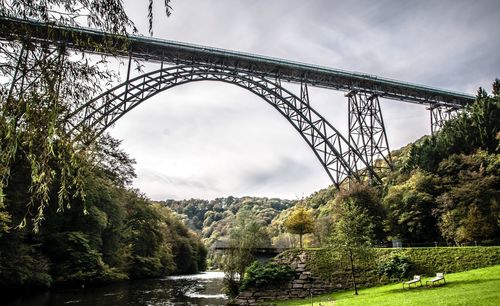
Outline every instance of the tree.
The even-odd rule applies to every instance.
[[[57,188],[58,198],[57,204],[60,210],[69,204],[72,198],[80,197],[85,199],[84,181],[85,163],[96,150],[93,145],[89,148],[78,146],[66,131],[69,115],[91,97],[116,80],[117,74],[107,67],[106,59],[93,56],[77,50],[68,50],[59,40],[52,45],[29,40],[29,29],[25,27],[22,42],[14,41],[0,43],[0,113],[0,204],[10,196],[5,190],[10,183],[14,160],[21,158],[26,160],[30,176],[25,192],[29,197],[24,204],[26,213],[24,219],[12,225],[22,228],[28,225],[37,231],[42,221],[50,200],[50,193]],[[82,25],[113,33],[124,34],[137,31],[133,23],[127,15],[120,0],[33,0],[29,1],[7,0],[0,2],[0,15],[34,20],[62,25]],[[150,27],[152,23],[152,8],[153,0],[150,0],[149,13]],[[169,0],[165,0],[164,4],[168,16],[171,9]],[[125,168],[123,174],[130,175],[129,169]],[[86,133],[94,133],[90,128]],[[113,46],[120,49],[124,46]]]
[[[236,296],[239,290],[240,283],[243,278],[246,269],[255,259],[253,253],[253,249],[261,247],[265,247],[270,245],[270,240],[266,229],[262,224],[249,209],[241,209],[238,213],[229,234],[228,249],[222,260],[221,266],[226,274],[225,283],[226,290],[230,296]],[[238,274],[240,281],[235,281]]]
[[[489,155],[483,151],[479,151],[474,155],[452,155],[440,163],[439,170],[440,175],[446,178],[444,186],[445,191],[436,198],[437,206],[435,213],[439,221],[438,225],[442,235],[446,240],[459,244],[469,244],[475,241],[496,241],[500,231],[495,225],[496,219],[500,211],[499,203],[500,193],[500,178],[497,171],[500,167],[500,157],[497,153]]]
[[[344,267],[348,265],[352,279],[355,295],[358,295],[356,279],[356,270],[361,262],[365,261],[371,257],[373,252],[372,246],[373,240],[373,221],[366,209],[358,205],[350,198],[345,198],[336,201],[334,211],[334,222],[333,229],[328,248],[334,258],[337,258],[340,264]]]
[[[494,82],[492,87],[493,87],[492,93],[494,97],[500,97],[500,79],[496,78]]]
[[[291,213],[285,222],[284,225],[289,232],[293,234],[299,234],[299,243],[301,250],[303,247],[303,238],[302,240],[304,234],[312,233],[314,229],[314,223],[313,218],[311,213],[302,206],[297,206]]]
[[[338,202],[352,201],[354,205],[364,208],[367,214],[370,218],[373,226],[373,239],[378,242],[382,241],[385,237],[385,234],[383,226],[383,222],[386,218],[386,215],[382,205],[378,190],[371,186],[365,183],[351,183],[348,190],[341,190],[337,195],[333,202],[334,207]],[[335,207],[332,209],[335,210]]]
[[[433,214],[433,210],[435,210],[437,205],[435,199],[437,193],[435,189],[442,184],[437,176],[419,170],[415,170],[406,182],[389,187],[387,193],[383,201],[384,206],[387,212],[385,223],[387,227],[386,229],[391,238],[398,238],[410,242],[425,242],[436,241],[438,236],[437,221]]]

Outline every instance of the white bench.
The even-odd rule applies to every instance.
[[[444,277],[444,273],[436,273],[436,277],[432,279],[426,281],[426,286],[429,283],[431,283],[431,285],[435,285],[433,284],[440,281],[443,281],[446,285],[446,281]]]
[[[414,275],[413,279],[409,281],[403,282],[403,288],[405,288],[405,285],[409,285],[406,287],[410,288],[411,286],[411,284],[415,284],[415,288],[417,283],[420,283],[420,286],[422,286],[421,276],[419,275]]]

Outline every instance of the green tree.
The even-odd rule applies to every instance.
[[[3,203],[0,203],[0,238],[1,238],[3,233],[7,233],[8,232],[10,227],[9,225],[11,220],[10,215],[8,212],[4,211],[5,207]]]
[[[303,247],[303,238],[302,240],[304,234],[312,233],[314,229],[314,224],[313,217],[310,211],[306,210],[305,207],[300,205],[295,208],[290,214],[287,219],[284,223],[284,225],[288,232],[299,235],[299,243],[301,250]]]
[[[262,224],[249,209],[244,209],[239,211],[230,231],[228,243],[228,248],[222,260],[222,267],[226,275],[226,290],[230,296],[236,296],[237,294],[246,269],[255,259],[252,251],[256,248],[262,247],[266,247],[270,245],[270,240],[266,229]],[[237,281],[237,275],[239,275],[239,281]]]
[[[0,74],[2,78],[0,85],[0,204],[10,196],[5,190],[10,183],[15,161],[22,154],[29,171],[29,179],[24,191],[30,198],[24,203],[26,215],[16,224],[21,227],[32,226],[36,232],[44,218],[44,214],[51,200],[50,192],[56,188],[58,195],[56,202],[51,202],[63,210],[75,196],[85,199],[84,180],[84,167],[89,165],[88,161],[94,158],[95,146],[83,147],[75,143],[66,130],[70,114],[85,102],[117,78],[117,74],[106,66],[106,60],[99,60],[77,50],[69,50],[58,40],[52,45],[29,40],[29,28],[23,28],[23,42],[14,41],[3,42],[0,47]],[[125,34],[129,31],[137,32],[133,23],[126,14],[121,0],[34,0],[30,1],[9,0],[0,2],[0,15],[9,16],[63,25],[82,25],[117,34]],[[149,13],[150,26],[152,26],[152,8],[153,0],[150,0]],[[164,2],[167,15],[171,12],[170,0]],[[126,44],[122,46],[108,46],[116,49],[125,48]],[[95,133],[90,128],[86,133]],[[130,169],[123,168],[124,173]]]
[[[340,265],[349,269],[352,279],[355,295],[358,295],[356,277],[356,271],[360,263],[370,259],[373,253],[372,242],[374,225],[372,219],[367,209],[360,206],[350,198],[344,198],[336,201],[334,211],[334,222],[332,234],[330,240],[328,249],[333,258],[337,258]]]
[[[335,205],[339,202],[351,201],[355,205],[364,209],[371,220],[373,228],[372,232],[374,241],[381,242],[385,237],[383,222],[386,218],[386,214],[382,205],[379,193],[380,191],[375,188],[364,183],[351,183],[351,184],[348,190],[341,190],[336,196],[335,200],[330,202],[330,205],[333,205],[333,213],[335,210]]]
[[[439,221],[438,225],[442,235],[446,240],[459,244],[466,244],[476,241],[494,241],[500,233],[499,229],[495,226],[496,218],[500,211],[500,178],[497,172],[500,165],[500,159],[496,153],[491,155],[479,150],[475,155],[453,155],[442,161],[439,168],[440,175],[446,179],[443,187],[445,191],[436,198],[437,206],[435,213]]]
[[[493,87],[492,93],[494,97],[499,97],[500,95],[500,79],[496,78],[494,82],[492,87]]]
[[[391,238],[398,238],[410,242],[426,242],[435,241],[439,235],[437,227],[437,221],[433,213],[437,206],[435,199],[438,194],[436,188],[442,184],[437,176],[418,170],[412,174],[408,180],[403,183],[389,187],[386,195],[383,200],[383,204],[387,215],[385,222],[387,231]]]

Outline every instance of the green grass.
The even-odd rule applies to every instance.
[[[319,306],[320,302],[323,306],[330,305],[340,306],[361,305],[363,306],[374,305],[380,306],[385,305],[419,305],[428,306],[441,305],[500,305],[500,265],[491,267],[478,269],[463,272],[444,275],[448,284],[427,288],[426,286],[408,289],[402,289],[401,283],[363,289],[359,290],[359,296],[354,296],[352,290],[340,292],[314,297],[312,301],[314,305]],[[311,305],[311,299],[281,301],[275,302],[277,306],[288,306]],[[423,278],[423,285],[426,280],[431,278]]]

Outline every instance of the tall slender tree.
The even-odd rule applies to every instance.
[[[334,224],[331,238],[330,239],[328,251],[335,257],[344,269],[347,266],[350,272],[354,289],[355,295],[358,295],[356,276],[356,271],[360,263],[370,259],[373,252],[372,246],[373,242],[373,221],[367,210],[356,204],[356,202],[349,198],[344,198],[336,202],[334,213]]]

